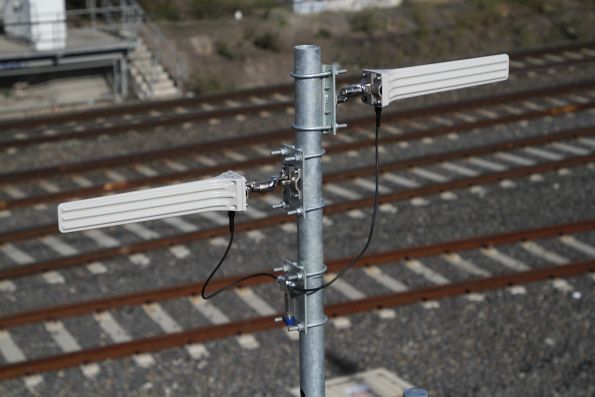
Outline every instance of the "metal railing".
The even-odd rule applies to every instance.
[[[108,33],[123,39],[133,40],[136,36],[138,28],[142,23],[143,10],[126,4],[112,5],[82,9],[67,10],[63,12],[45,13],[40,12],[25,1],[23,9],[14,15],[15,20],[11,22],[4,21],[4,29],[8,34],[18,38],[24,38],[34,43],[40,40],[54,40],[54,44],[62,44],[61,46],[55,45],[57,49],[63,48],[67,35],[67,30],[84,29],[96,30]],[[74,49],[74,43],[70,42],[69,49]],[[79,45],[85,46],[86,42]]]
[[[67,30],[80,29],[87,29],[99,31],[110,34],[124,41],[129,41],[132,45],[139,46],[139,37],[149,50],[153,73],[149,76],[143,76],[150,88],[154,85],[158,76],[158,65],[162,66],[172,79],[178,91],[183,92],[185,84],[188,79],[188,66],[174,44],[166,38],[162,31],[143,10],[136,0],[101,0],[97,1],[90,0],[86,9],[66,10],[64,14],[42,15],[31,9],[27,10],[26,14],[31,15],[35,12],[35,19],[27,21],[18,20],[14,22],[4,23],[4,29],[8,31],[12,28],[17,31],[20,26],[23,33],[13,35],[34,42],[43,40],[51,42],[49,46],[53,51],[65,50]],[[68,42],[68,50],[76,49],[76,44]],[[42,38],[41,28],[45,29],[46,33]],[[78,46],[88,46],[88,43],[82,43]],[[51,29],[51,34],[47,33]]]

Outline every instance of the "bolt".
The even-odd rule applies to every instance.
[[[289,157],[285,157],[284,160],[286,162],[292,162],[300,160],[298,156],[287,156]]]
[[[274,320],[274,322],[283,322],[283,317],[276,317]]]
[[[285,271],[285,267],[283,266],[279,267],[277,267],[272,270],[275,272],[283,272]]]
[[[272,156],[279,155],[283,155],[287,154],[287,149],[284,147],[278,150],[275,150],[270,152]]]
[[[285,207],[285,203],[284,202],[280,202],[280,203],[272,205],[272,208],[275,209],[283,208]]]

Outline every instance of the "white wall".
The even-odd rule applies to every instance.
[[[27,39],[33,43],[36,50],[57,50],[65,48],[66,36],[65,9],[65,4],[64,0],[4,0],[5,4],[3,12],[6,33],[15,37]]]
[[[65,48],[66,38],[65,7],[65,0],[29,0],[31,7],[31,19],[33,23],[31,35],[37,50],[56,50]]]
[[[317,13],[317,12],[345,10],[350,11],[358,11],[362,9],[371,7],[384,8],[398,6],[402,3],[402,0],[294,0],[294,12],[302,14]]]

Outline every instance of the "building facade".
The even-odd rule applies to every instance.
[[[304,14],[317,13],[327,11],[358,11],[365,8],[369,8],[373,7],[378,8],[386,8],[398,6],[402,3],[402,0],[293,0],[293,9],[295,13]]]

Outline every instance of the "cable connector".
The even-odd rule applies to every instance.
[[[297,184],[297,180],[299,179],[299,172],[297,175],[292,171],[288,165],[283,165],[280,170],[278,175],[270,177],[267,181],[261,182],[252,181],[246,184],[247,193],[265,193],[273,191],[279,186],[284,186],[292,184]],[[294,161],[298,161],[300,160],[297,155],[290,158],[289,157],[283,160],[289,162]]]
[[[354,84],[341,89],[340,94],[337,99],[337,103],[345,103],[351,98],[361,96],[369,89],[369,85],[361,84]]]
[[[283,178],[281,174],[278,176],[272,176],[266,181],[262,182],[258,182],[254,181],[247,184],[246,189],[248,193],[264,193],[273,191],[276,187],[281,185]]]

